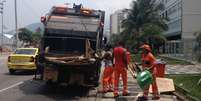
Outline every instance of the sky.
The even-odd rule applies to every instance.
[[[20,28],[30,24],[40,22],[40,17],[44,15],[50,10],[53,5],[57,5],[61,4],[68,3],[72,5],[74,3],[78,4],[82,3],[84,7],[96,9],[105,10],[106,12],[106,26],[109,26],[109,15],[117,10],[125,8],[130,8],[130,3],[131,5],[132,0],[17,0],[17,2],[18,8],[17,6],[18,14],[18,25]],[[15,27],[15,25],[14,0],[6,0],[6,2],[4,4],[4,26],[7,27],[3,30],[8,31],[13,30]],[[0,0],[1,1],[3,0]]]

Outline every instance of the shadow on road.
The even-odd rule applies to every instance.
[[[115,98],[115,101],[128,101],[127,98]]]
[[[4,75],[15,76],[27,76],[34,75],[34,71],[30,71],[22,70],[18,70],[17,72],[16,70],[14,74],[10,74],[9,72],[5,73],[4,74]]]
[[[20,89],[25,95],[34,96],[39,95],[45,97],[49,99],[52,99],[56,101],[61,100],[78,100],[83,97],[88,95],[88,94],[90,90],[89,88],[80,87],[76,86],[47,86],[44,82],[34,81],[25,81],[24,83],[20,85]]]

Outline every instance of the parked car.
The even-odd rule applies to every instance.
[[[7,63],[10,74],[12,74],[17,70],[36,70],[35,58],[38,54],[38,50],[39,52],[38,48],[17,48],[15,52],[8,57],[8,61]]]

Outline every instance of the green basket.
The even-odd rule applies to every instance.
[[[140,72],[137,74],[137,81],[140,87],[140,88],[144,90],[145,88],[151,84],[152,84],[153,81],[152,74],[147,70]]]

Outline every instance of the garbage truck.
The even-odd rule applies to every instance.
[[[42,64],[42,67],[37,67],[42,69],[42,73],[43,77],[42,78],[47,84],[52,83],[60,84],[61,83],[69,85],[93,86],[97,86],[99,82],[100,71],[101,63],[101,49],[103,45],[103,39],[104,22],[105,12],[101,10],[96,10],[82,7],[82,4],[78,5],[74,4],[71,8],[69,5],[64,5],[54,6],[46,16],[41,17],[41,21],[44,25],[44,33],[41,40],[40,49],[40,53],[37,60],[37,64]]]

